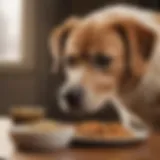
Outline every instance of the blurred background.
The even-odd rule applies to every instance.
[[[0,0],[0,114],[7,114],[9,108],[15,105],[21,104],[25,105],[41,105],[46,107],[48,111],[49,116],[57,118],[63,118],[72,119],[76,117],[68,117],[64,115],[59,110],[56,103],[56,92],[59,86],[63,81],[63,76],[62,72],[56,75],[51,73],[51,57],[47,45],[47,40],[51,29],[71,15],[84,15],[91,11],[99,8],[111,3],[113,4],[120,3],[133,4],[147,8],[151,8],[159,11],[160,4],[160,0],[90,0],[86,1],[82,0]],[[156,122],[156,123],[160,125],[160,122]]]

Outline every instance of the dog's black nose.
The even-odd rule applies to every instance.
[[[72,88],[74,89],[70,89],[65,95],[65,98],[66,102],[71,109],[76,109],[80,108],[81,104],[82,104],[82,100],[83,92],[81,88]]]

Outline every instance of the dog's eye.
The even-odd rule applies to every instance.
[[[93,61],[92,62],[95,67],[104,69],[105,68],[109,66],[111,62],[112,59],[110,59],[112,58],[101,54],[97,54],[93,59]]]
[[[72,67],[78,64],[79,60],[79,58],[74,56],[70,56],[66,58],[66,64],[71,67]]]

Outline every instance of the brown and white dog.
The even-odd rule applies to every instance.
[[[140,102],[141,105],[151,104],[160,91],[160,41],[160,25],[158,22],[158,16],[155,12],[131,6],[117,5],[115,6],[110,6],[90,14],[85,17],[80,18],[74,17],[68,19],[60,26],[55,29],[52,34],[50,40],[50,45],[55,64],[54,69],[57,70],[60,63],[63,64],[67,78],[60,91],[60,95],[59,96],[62,109],[66,111],[72,111],[95,112],[101,109],[104,103],[112,104],[120,113],[122,122],[126,125],[136,115],[130,114],[129,108],[134,105],[139,106],[134,102]]]

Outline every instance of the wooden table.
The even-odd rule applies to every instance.
[[[51,153],[26,153],[18,151],[17,151],[12,155],[10,160],[160,160],[160,133],[155,133],[151,135],[151,136],[145,143],[128,147],[115,148],[99,147],[85,148],[81,147],[77,148],[69,148],[64,150],[58,151]],[[2,133],[6,126],[5,124],[4,126],[6,120],[3,120],[3,124],[1,119],[0,118],[0,124],[1,130],[0,128],[0,133]],[[2,144],[0,139],[0,145]],[[5,149],[8,150],[7,146]]]
[[[160,160],[160,133],[156,133],[152,135],[148,141],[140,145],[133,146],[120,148],[94,148],[76,148],[66,149],[62,151],[58,151],[54,153],[46,154],[26,153],[22,153],[18,152],[14,155],[12,160]]]

